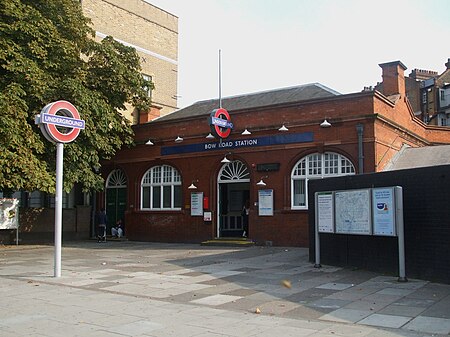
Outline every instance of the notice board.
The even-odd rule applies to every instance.
[[[385,188],[376,188],[372,189],[372,207],[373,219],[374,235],[387,236],[396,236],[395,215],[395,196],[394,191],[396,190],[392,187],[387,187]]]
[[[335,192],[335,217],[336,233],[345,234],[349,234],[372,235],[371,206],[371,200],[370,189],[362,189],[360,190],[355,190],[339,191]]]
[[[5,198],[0,200],[0,229],[17,229],[19,226],[19,199],[14,199]]]
[[[259,190],[258,193],[258,215],[261,216],[273,216],[273,189],[267,189],[265,190]]]
[[[191,195],[191,216],[203,216],[203,192],[192,192]]]
[[[334,197],[332,192],[319,192],[317,195],[316,206],[317,204],[318,231],[324,233],[334,233]]]

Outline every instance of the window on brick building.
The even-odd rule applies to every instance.
[[[355,174],[355,169],[352,163],[344,156],[337,153],[329,152],[323,153],[316,153],[308,155],[297,162],[292,171],[291,176],[291,209],[308,209],[308,181],[312,179],[320,179],[324,178]]]
[[[182,201],[181,194],[181,177],[178,171],[173,167],[166,165],[152,167],[152,168],[147,171],[142,180],[141,185],[141,210],[180,210]]]
[[[145,86],[143,89],[147,92],[147,95],[150,99],[152,96],[152,88],[149,86]],[[144,74],[142,74],[143,78],[147,81],[152,82],[152,76]]]

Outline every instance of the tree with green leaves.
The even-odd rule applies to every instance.
[[[0,190],[36,190],[53,193],[55,189],[55,156],[56,147],[45,139],[34,121],[36,116],[46,104],[59,100],[67,100],[77,108],[85,122],[85,128],[74,142],[65,145],[64,156],[64,190],[69,191],[75,183],[80,183],[85,191],[103,188],[103,179],[96,171],[101,161],[111,158],[121,147],[133,145],[133,133],[129,122],[120,112],[128,102],[138,109],[148,109],[151,104],[144,88],[154,86],[145,80],[140,73],[139,58],[134,48],[125,46],[108,36],[100,42],[94,40],[95,33],[89,25],[90,21],[83,14],[80,1],[70,0],[1,0],[0,5]]]

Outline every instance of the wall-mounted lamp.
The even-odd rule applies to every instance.
[[[250,135],[251,133],[247,128],[240,134],[243,135]]]
[[[197,187],[194,183],[194,182],[198,182],[198,180],[193,180],[191,184],[188,188],[189,190],[193,190],[197,189]]]
[[[320,125],[320,127],[325,128],[331,127],[331,123],[330,123],[325,119]]]
[[[175,140],[175,142],[179,143],[183,141],[184,139],[182,137],[178,136],[177,137]]]
[[[150,145],[150,146],[155,144],[149,139],[145,144],[146,145]]]
[[[231,153],[232,152],[227,153],[221,161],[221,163],[229,163],[231,162],[227,157],[228,154],[232,154]]]
[[[268,178],[268,176],[264,176],[262,177],[261,177],[260,181],[255,184],[258,186],[266,186],[266,184],[263,180],[263,178]]]
[[[215,137],[210,133],[204,138],[209,139],[214,139]]]
[[[283,132],[288,131],[288,129],[284,124],[277,130]]]

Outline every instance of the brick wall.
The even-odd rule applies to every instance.
[[[142,73],[152,76],[155,86],[152,96],[153,103],[162,107],[161,115],[174,111],[177,106],[177,73],[178,67],[177,63],[178,57],[178,18],[171,14],[142,0],[82,0],[83,13],[91,19],[93,28],[102,34],[111,35],[115,38],[158,54],[175,62],[171,62],[137,50],[141,60]],[[133,108],[128,108],[125,114],[129,119]]]
[[[401,186],[403,190],[406,267],[406,276],[410,278],[418,278],[450,283],[450,207],[448,207],[450,186],[450,166],[443,166],[386,172],[312,181],[309,186],[310,198],[309,226],[310,230],[310,260],[314,261],[315,252],[314,231],[314,192],[321,191],[340,190],[392,186]],[[384,272],[398,275],[398,257],[397,238],[386,237],[326,234],[320,234],[321,239],[321,263],[326,264],[359,267],[380,272]]]
[[[55,213],[54,208],[20,208],[19,229],[19,242],[23,244],[34,243],[54,243]],[[91,206],[78,206],[75,208],[67,209],[63,209],[62,218],[62,240],[87,239],[90,237],[91,211]],[[16,230],[0,230],[0,243],[5,244],[15,244]]]
[[[284,121],[288,127],[290,133],[313,132],[314,142],[289,144],[274,146],[238,148],[233,149],[229,159],[242,161],[250,170],[250,199],[251,207],[249,221],[250,237],[260,243],[271,240],[275,246],[309,246],[308,211],[291,210],[291,172],[296,163],[306,155],[316,152],[337,152],[347,157],[353,163],[358,173],[358,137],[356,127],[359,123],[364,125],[363,145],[364,149],[364,172],[374,172],[381,169],[403,145],[422,146],[428,144],[426,138],[429,129],[420,121],[412,120],[405,102],[401,100],[395,104],[377,93],[369,92],[272,107],[260,108],[230,112],[234,127],[229,140],[281,134],[278,129]],[[194,179],[198,179],[198,190],[208,197],[213,212],[217,204],[217,177],[222,165],[220,161],[230,151],[226,149],[212,151],[161,156],[161,147],[177,145],[174,140],[178,135],[184,138],[182,145],[196,143],[207,143],[205,136],[210,132],[206,116],[202,116],[167,122],[154,122],[134,127],[137,145],[133,148],[123,148],[104,168],[105,178],[109,171],[115,168],[122,168],[128,177],[128,221],[131,226],[139,226],[139,234],[132,237],[140,240],[151,241],[181,240],[185,238],[199,242],[203,240],[205,235],[215,236],[215,217],[209,231],[194,230],[189,234],[183,234],[191,220],[195,222],[185,205],[190,204],[190,194],[187,188]],[[144,212],[139,210],[141,180],[146,171],[153,166],[164,164],[173,166],[180,172],[182,179],[183,203],[182,212]],[[254,204],[258,196],[257,182],[265,175],[266,188],[274,189],[274,217],[260,217]],[[256,171],[257,165],[263,163],[280,163],[279,171],[265,173]],[[324,129],[319,126],[325,117],[331,121],[332,127]],[[436,130],[436,135],[450,142],[448,132]],[[252,131],[252,136],[241,136],[244,127]],[[404,122],[411,131],[388,118]],[[154,146],[143,145],[150,138],[154,142]],[[175,224],[168,225],[166,218],[172,219]],[[161,226],[158,222],[166,224]]]

